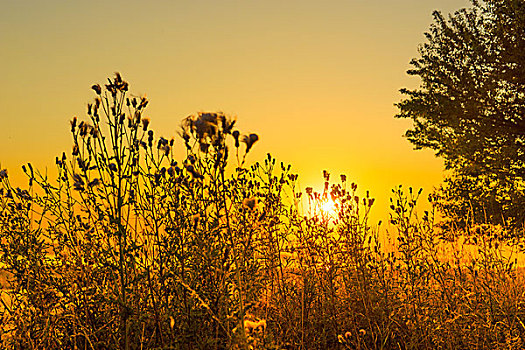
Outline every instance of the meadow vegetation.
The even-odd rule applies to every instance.
[[[325,187],[319,191],[298,188],[296,173],[269,155],[260,162],[249,163],[247,156],[258,140],[257,134],[242,135],[235,127],[235,121],[220,113],[202,113],[184,118],[177,140],[156,135],[145,115],[148,99],[130,96],[127,83],[117,74],[104,86],[94,85],[95,101],[88,105],[86,118],[71,120],[72,150],[56,158],[58,177],[50,179],[29,164],[23,165],[30,184],[25,190],[12,185],[7,169],[0,169],[0,261],[4,278],[0,306],[1,347],[7,349],[519,349],[525,347],[525,286],[522,273],[515,261],[520,241],[503,241],[499,226],[474,225],[468,230],[445,235],[436,223],[434,209],[418,214],[417,203],[422,192],[398,187],[392,191],[391,220],[382,228],[369,222],[368,216],[375,200],[342,175],[334,181],[328,172],[324,172]],[[325,210],[327,201],[335,203],[335,212]]]

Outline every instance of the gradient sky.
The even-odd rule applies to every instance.
[[[292,166],[300,176],[300,185],[320,188],[323,168],[336,177],[343,172],[363,190],[369,189],[376,201],[373,219],[386,218],[390,189],[399,184],[424,188],[426,194],[442,180],[442,162],[429,151],[415,151],[402,135],[412,123],[392,118],[397,110],[393,104],[400,100],[400,87],[418,87],[419,79],[405,75],[410,59],[417,56],[417,49],[432,21],[433,9],[448,13],[469,5],[469,0],[404,0],[288,1],[284,0],[244,1],[47,1],[0,0],[2,7],[0,14],[0,165],[8,168],[12,177],[21,181],[21,164],[31,162],[41,169],[54,166],[54,156],[70,148],[69,120],[74,116],[85,116],[85,106],[94,96],[90,89],[91,83],[102,83],[117,70],[130,84],[132,94],[146,94],[150,100],[147,113],[157,134],[170,137],[176,134],[182,118],[200,111],[221,111],[237,118],[239,129],[244,132],[256,132],[261,136],[249,160],[262,160],[267,152]]]

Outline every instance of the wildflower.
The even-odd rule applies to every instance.
[[[232,132],[231,131],[236,122],[236,120],[233,120],[224,118],[223,121],[222,126],[224,133],[228,134]]]
[[[96,92],[97,95],[100,95],[102,90],[100,85],[98,84],[94,84],[96,85],[92,85],[92,89]]]
[[[138,110],[142,109],[146,107],[148,103],[149,102],[145,96],[141,98],[141,101],[137,108]]]
[[[148,126],[150,122],[149,118],[142,118],[141,123],[142,121],[142,126],[144,131],[147,131]]]
[[[93,127],[92,126],[90,130],[90,134],[93,138],[97,139],[100,133],[98,128]]]
[[[198,139],[201,140],[207,136],[212,136],[216,134],[218,129],[217,118],[217,114],[211,113],[204,113],[199,115],[199,117],[191,119],[191,125],[196,134]]]
[[[359,332],[360,336],[363,336],[363,338],[366,334],[366,330],[364,329],[360,329]]]
[[[311,196],[313,192],[313,188],[311,187],[306,187],[306,193],[310,196]]]
[[[128,89],[128,84],[127,82],[122,80],[120,73],[116,72],[115,75],[115,77],[114,84],[117,89],[121,91],[127,91]]]
[[[77,117],[75,117],[70,121],[71,127],[71,132],[74,132],[75,130],[75,129],[77,122]]]
[[[252,133],[247,136],[243,136],[242,143],[243,141],[246,145],[246,153],[248,153],[252,147],[255,142],[258,141],[259,138],[257,134]]]
[[[220,119],[224,118],[224,116],[219,115],[216,113],[199,113],[199,115],[198,119],[208,122],[217,126]]]
[[[1,170],[0,171],[0,180],[5,179],[3,178],[7,179],[8,175],[8,173],[7,169],[3,169]]]
[[[253,210],[257,205],[257,198],[251,197],[253,198],[245,198],[243,201],[243,206],[248,209]]]
[[[112,171],[117,171],[117,167],[114,163],[110,163],[109,165],[109,169]]]
[[[189,144],[190,136],[188,132],[184,129],[180,132],[179,133],[181,137],[182,137],[185,142],[185,143],[188,147]]]
[[[134,112],[135,122],[137,124],[141,123],[141,116],[142,116],[140,111],[137,110]],[[131,116],[130,117],[131,119]]]
[[[240,132],[237,130],[235,130],[232,134],[233,138],[234,136],[235,142],[235,147],[238,148],[240,146],[239,141]]]
[[[345,183],[347,179],[347,176],[345,174],[341,174],[340,176],[341,180],[341,182]]]
[[[106,89],[110,92],[113,97],[116,97],[117,91],[116,87],[110,79],[108,77],[108,79],[110,83],[105,85]]]
[[[148,146],[151,147],[153,146],[153,136],[154,134],[152,130],[149,130],[148,133]]]
[[[80,136],[84,137],[89,133],[90,133],[92,128],[94,128],[89,124],[87,123],[82,121],[79,125],[79,132]]]
[[[114,75],[115,73],[115,83],[119,83],[123,81],[122,80],[121,76],[119,72],[115,72]]]

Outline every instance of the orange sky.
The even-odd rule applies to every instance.
[[[70,149],[69,118],[85,115],[85,104],[92,99],[91,83],[102,83],[117,70],[131,84],[131,93],[146,94],[150,100],[148,114],[157,133],[169,137],[175,135],[182,118],[199,111],[222,111],[237,118],[241,132],[257,132],[260,136],[250,160],[261,160],[268,151],[278,159],[291,164],[300,175],[300,185],[320,187],[324,168],[336,177],[342,173],[376,198],[373,220],[386,218],[390,188],[400,184],[430,191],[442,179],[442,161],[434,157],[432,151],[414,151],[402,135],[411,122],[393,119],[401,87],[417,87],[419,80],[405,75],[410,59],[417,56],[417,48],[430,24],[432,10],[437,9],[447,13],[469,5],[468,0],[401,0],[291,1],[275,0],[253,1],[28,1],[2,1],[0,16],[0,163],[15,179],[21,179],[20,165],[30,161],[41,169],[54,164],[54,156]]]

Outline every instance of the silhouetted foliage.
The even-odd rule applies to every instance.
[[[426,35],[427,41],[419,47],[420,57],[411,61],[412,68],[407,73],[421,78],[421,86],[416,90],[401,89],[406,98],[397,104],[400,111],[396,117],[413,119],[414,127],[406,132],[406,137],[417,149],[428,148],[435,150],[437,155],[444,158],[446,167],[452,171],[452,176],[439,192],[443,212],[447,214],[454,224],[464,225],[467,217],[474,222],[488,222],[514,228],[522,227],[525,219],[525,197],[523,193],[525,173],[525,3],[521,0],[488,0],[483,2],[473,1],[471,8],[459,10],[447,19],[439,12],[434,12],[434,22]]]
[[[50,178],[28,164],[23,167],[29,178],[29,189],[12,186],[8,171],[0,168],[0,334],[0,349],[433,349],[522,349],[524,345],[525,285],[518,276],[514,251],[500,242],[498,229],[486,225],[477,227],[477,236],[458,245],[441,240],[435,227],[433,209],[418,218],[416,207],[421,191],[394,189],[391,204],[390,240],[367,222],[374,198],[358,195],[358,186],[343,175],[332,185],[329,172],[323,171],[324,187],[320,192],[308,187],[303,193],[291,168],[268,155],[263,161],[247,164],[246,155],[259,139],[257,134],[240,135],[233,120],[221,113],[200,113],[183,119],[179,140],[156,136],[144,114],[149,100],[128,95],[128,85],[118,74],[103,87],[94,84],[95,100],[88,107],[86,117],[71,120],[72,150],[56,158],[57,177]]]

